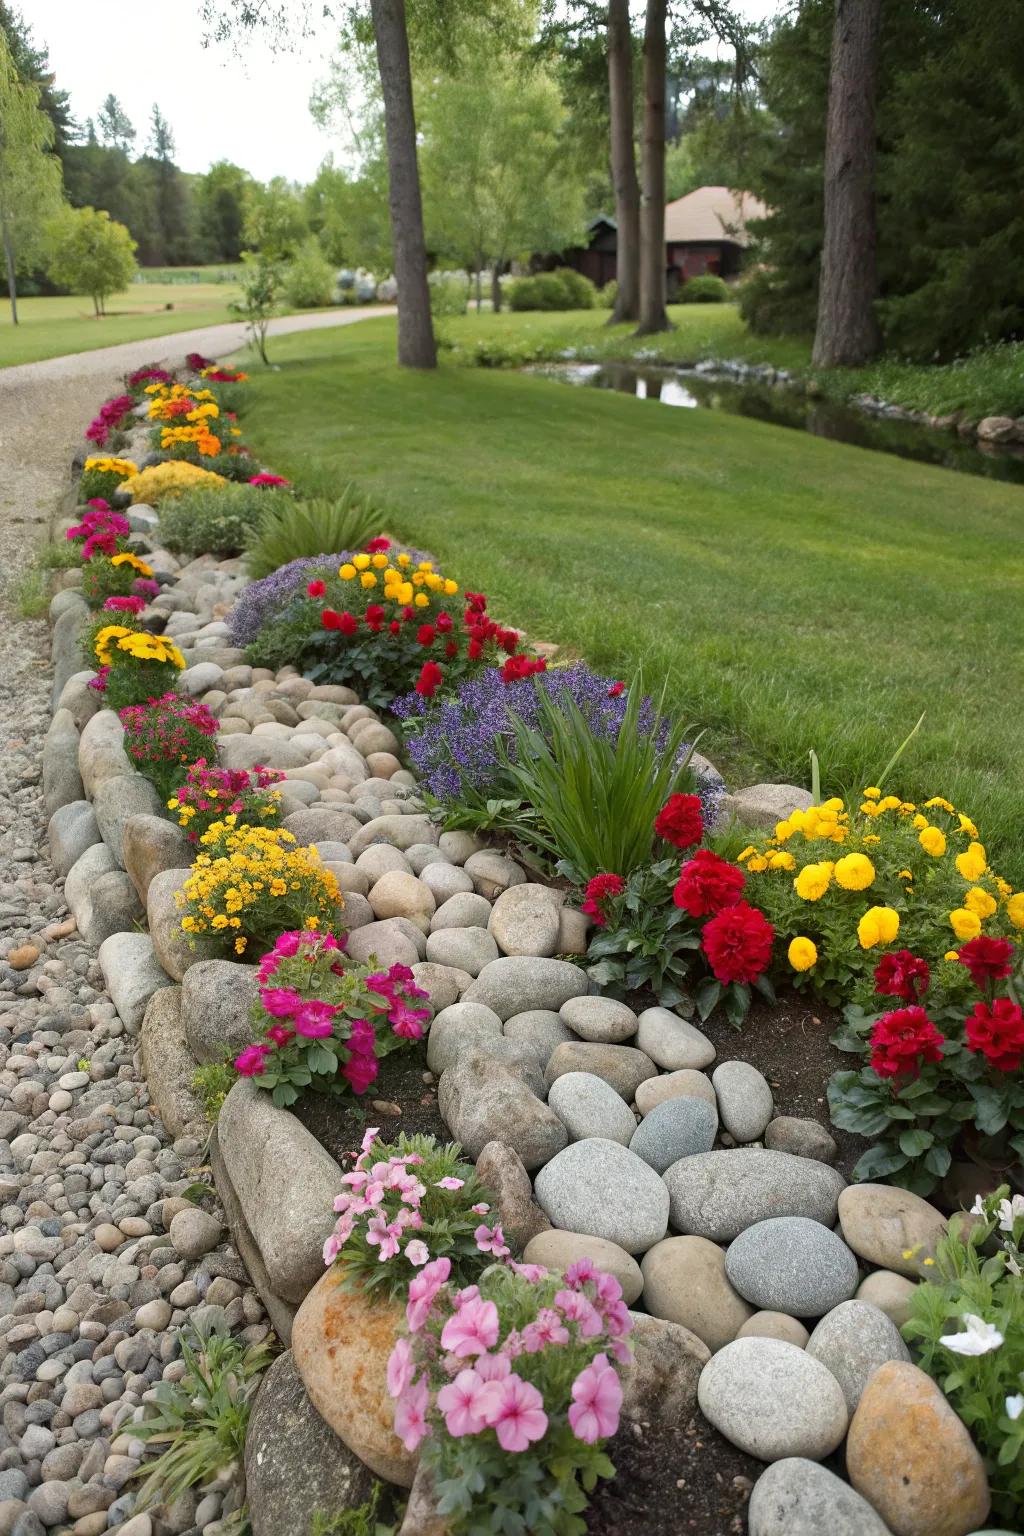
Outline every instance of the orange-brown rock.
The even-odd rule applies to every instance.
[[[846,1448],[847,1471],[854,1488],[870,1502],[895,1536],[964,1536],[984,1525],[991,1503],[983,1462],[968,1432],[935,1383],[921,1369],[907,1362],[891,1361],[881,1366],[869,1379],[851,1423]]]
[[[407,1452],[393,1430],[394,1405],[386,1389],[386,1365],[403,1319],[403,1307],[378,1294],[369,1300],[360,1288],[344,1289],[338,1269],[329,1269],[305,1297],[294,1320],[291,1344],[295,1363],[312,1404],[350,1450],[381,1478],[407,1488],[413,1484],[417,1455]]]

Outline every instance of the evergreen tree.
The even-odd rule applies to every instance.
[[[98,114],[98,127],[100,140],[105,145],[128,155],[136,139],[136,130],[115,95],[111,93],[106,98]]]
[[[23,84],[35,85],[39,93],[39,107],[50,120],[53,128],[53,150],[62,161],[68,146],[77,138],[77,129],[72,117],[69,94],[57,88],[46,48],[37,46],[33,40],[30,26],[7,0],[0,0],[0,33],[6,40],[15,71]]]

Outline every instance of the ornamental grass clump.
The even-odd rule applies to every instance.
[[[281,791],[275,787],[285,779],[282,772],[258,764],[251,770],[229,770],[207,762],[206,758],[193,752],[183,783],[178,766],[172,781],[173,792],[167,802],[167,807],[191,843],[196,844],[215,822],[234,816],[234,826],[263,826],[275,824],[280,816]]]
[[[368,1128],[352,1169],[341,1179],[347,1189],[333,1202],[338,1221],[324,1245],[324,1263],[336,1266],[343,1283],[358,1285],[367,1293],[415,1303],[422,1298],[424,1276],[433,1262],[443,1259],[454,1284],[472,1285],[487,1266],[510,1255],[500,1223],[487,1223],[494,1197],[480,1182],[471,1163],[464,1160],[459,1143],[438,1144],[433,1137],[399,1135],[394,1145],[380,1140],[379,1128]]]
[[[193,941],[200,939],[216,941],[224,952],[242,958],[255,949],[270,949],[281,930],[330,932],[341,920],[343,901],[333,874],[323,867],[314,847],[297,846],[295,836],[283,828],[239,825],[230,813],[203,833],[190,877],[175,896],[184,933]]]
[[[183,765],[191,764],[205,749],[210,738],[217,735],[218,721],[205,704],[168,692],[145,703],[122,708],[118,713],[125,732],[124,743],[126,752],[136,766],[154,785],[161,796],[165,797],[180,777]]]
[[[459,1289],[446,1256],[426,1263],[410,1287],[407,1314],[408,1336],[399,1337],[388,1363],[388,1392],[396,1400],[394,1430],[431,1477],[438,1512],[453,1536],[583,1536],[587,1525],[582,1515],[598,1479],[615,1475],[603,1445],[618,1429],[623,1394],[618,1368],[632,1359],[626,1340],[633,1324],[616,1280],[584,1258],[569,1266],[563,1278],[531,1265],[492,1265],[475,1284]]]
[[[970,1214],[977,1219],[971,1226],[955,1217],[948,1234],[939,1240],[934,1264],[925,1259],[924,1279],[910,1299],[910,1317],[902,1332],[917,1354],[919,1366],[931,1375],[969,1431],[985,1463],[995,1515],[1010,1522],[1019,1518],[1024,1501],[1024,1198],[1004,1184],[986,1197],[978,1197]]]
[[[836,797],[779,821],[771,837],[747,846],[739,857],[750,878],[750,891],[788,946],[789,978],[798,988],[808,988],[832,1004],[852,1000],[866,1007],[872,1001],[874,972],[880,953],[907,948],[930,964],[934,990],[965,995],[967,986],[962,969],[940,965],[954,944],[979,936],[1002,937],[1024,930],[1024,893],[1019,894],[992,868],[976,824],[939,795],[919,805],[869,786],[855,810]]]
[[[264,1040],[244,1049],[233,1062],[237,1071],[271,1093],[275,1105],[293,1104],[303,1090],[365,1093],[377,1076],[381,1057],[422,1038],[432,1010],[422,1002],[429,995],[415,984],[411,969],[397,964],[385,970],[347,960],[342,943],[331,934],[308,930],[279,934],[272,950],[263,956],[259,964],[260,999],[255,1016],[264,1026]]]
[[[137,466],[130,460],[107,456],[95,456],[86,458],[79,487],[81,501],[88,502],[95,498],[108,499],[130,479],[138,474]]]
[[[95,637],[94,652],[99,668],[97,675],[88,685],[102,694],[105,706],[116,711],[160,697],[172,691],[178,674],[186,664],[176,645],[165,637],[136,630],[125,624],[111,624],[101,629]]]
[[[1024,1158],[1024,953],[1008,940],[979,936],[968,940],[940,962],[941,974],[957,973],[948,984],[936,986],[929,961],[907,949],[881,957],[874,972],[876,997],[890,1000],[888,1007],[868,1012],[854,1005],[846,1010],[846,1024],[833,1037],[834,1043],[867,1059],[860,1069],[834,1073],[827,1092],[833,1123],[874,1141],[855,1166],[854,1178],[887,1179],[927,1195],[950,1170],[954,1156],[970,1158],[988,1170],[1008,1169]]]

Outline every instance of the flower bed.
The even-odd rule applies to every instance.
[[[914,1366],[899,1327],[926,1314],[947,1213],[997,1188],[1021,1155],[1020,900],[991,869],[979,829],[941,799],[919,808],[869,787],[859,807],[765,786],[760,797],[790,801],[738,854],[730,817],[760,799],[754,790],[725,799],[713,770],[694,771],[685,728],[637,685],[545,663],[426,556],[389,544],[285,568],[226,608],[245,583],[236,561],[164,564],[153,519],[129,511],[78,523],[92,597],[150,600],[97,637],[108,697],[73,678],[60,699],[76,733],[84,798],[55,806],[52,832],[82,933],[104,941],[114,997],[153,1043],[145,1004],[177,979],[182,1051],[171,1072],[150,1047],[151,1088],[167,1119],[199,1111],[195,1066],[239,1071],[222,1108],[214,1167],[242,1249],[283,1335],[295,1324],[296,1361],[318,1408],[359,1456],[407,1483],[423,1450],[414,1500],[439,1500],[450,1530],[552,1531],[599,1530],[657,1530],[662,1511],[616,1490],[602,1446],[624,1411],[683,1465],[685,1428],[700,1406],[708,1453],[753,1481],[755,1459],[780,1463],[754,1491],[751,1521],[773,1496],[911,1529],[894,1450],[914,1411],[934,1425],[918,1488],[931,1529],[966,1533],[985,1521],[989,1481],[1008,1519],[1019,1493],[998,1470],[1004,1444],[1013,1447],[1018,1312],[972,1282],[943,1303],[1008,1363],[975,1389],[1005,1392],[986,1417],[929,1344]],[[514,1262],[454,1280],[440,1271],[463,1238],[411,1193],[430,1146],[377,1145],[381,1175],[345,1158],[361,1103],[376,1095],[374,1113],[395,1127],[457,1136],[489,1194],[469,1258]],[[387,1344],[377,1389],[352,1417],[353,1379],[323,1364],[334,1293],[314,1284],[324,1241]],[[634,1363],[620,1373],[599,1303],[617,1289],[642,1312]],[[828,1093],[838,1137],[820,1124],[831,1029],[804,1004],[846,1007],[835,1041],[865,1058],[859,1072],[837,1072]],[[105,591],[97,571],[141,547],[159,581],[156,592]],[[336,1192],[356,1188],[375,1237],[354,1254],[351,1227],[331,1235]],[[424,1315],[393,1359],[394,1430],[383,1363],[397,1346],[380,1288]],[[119,976],[116,941],[136,925],[145,902],[147,958]],[[825,1470],[800,1484],[791,1459],[818,1463],[844,1442],[852,1489]],[[666,1475],[657,1497],[713,1523],[728,1506],[699,1504]],[[201,408],[201,386],[151,378],[152,400]],[[126,480],[129,496],[175,480],[189,466],[177,459]],[[284,1149],[292,1176],[279,1209],[262,1196]],[[134,691],[122,730],[107,707],[119,671]],[[305,668],[259,666],[293,635]],[[89,812],[97,833],[83,849],[64,830]],[[775,1005],[773,982],[798,989]],[[423,789],[400,764],[406,747]]]

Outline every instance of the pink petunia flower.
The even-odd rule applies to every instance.
[[[590,1365],[580,1372],[572,1386],[573,1401],[568,1410],[569,1423],[577,1438],[588,1444],[614,1435],[618,1428],[622,1396],[621,1385],[617,1374],[604,1353],[598,1353]]]
[[[511,1368],[510,1360],[505,1354],[482,1354],[477,1357],[474,1363],[474,1368],[483,1381],[502,1380],[510,1374]]]
[[[504,1450],[512,1453],[525,1451],[531,1443],[542,1438],[547,1431],[548,1419],[543,1407],[543,1399],[538,1389],[511,1371],[503,1380],[490,1383],[486,1389],[486,1398],[481,1394],[480,1405],[484,1411],[488,1427],[495,1429],[499,1443]]]
[[[463,1304],[457,1312],[446,1321],[441,1336],[441,1347],[460,1357],[483,1352],[492,1348],[498,1339],[499,1323],[497,1308],[493,1301],[474,1299]]]
[[[501,1224],[497,1223],[492,1230],[482,1223],[474,1232],[477,1249],[482,1253],[491,1253],[496,1260],[510,1255],[510,1250],[505,1243]]]
[[[405,1256],[412,1265],[419,1267],[429,1262],[429,1250],[424,1242],[420,1239],[414,1239],[405,1246]]]
[[[394,1398],[399,1398],[407,1389],[412,1379],[415,1367],[413,1362],[411,1341],[404,1336],[397,1339],[388,1361],[386,1379],[388,1393]]]
[[[451,1262],[446,1256],[427,1264],[411,1281],[409,1286],[406,1313],[409,1330],[414,1333],[422,1328],[428,1316],[436,1296],[448,1279],[451,1271]]]
[[[571,1321],[577,1323],[582,1338],[595,1337],[604,1330],[601,1316],[587,1297],[578,1291],[561,1290],[554,1296],[554,1306],[559,1309],[567,1321]]]
[[[429,1391],[426,1379],[421,1377],[418,1381],[408,1386],[398,1400],[394,1417],[394,1430],[410,1453],[415,1451],[423,1439],[432,1432],[426,1421],[426,1415],[429,1405]]]
[[[542,1308],[534,1321],[525,1326],[522,1333],[524,1348],[526,1353],[536,1353],[549,1346],[558,1346],[568,1344],[570,1335],[559,1314],[551,1308]]]
[[[367,1225],[366,1238],[367,1245],[379,1246],[379,1261],[386,1261],[396,1256],[400,1250],[401,1227],[395,1223],[388,1224],[385,1216],[379,1215],[372,1218]]]
[[[454,1191],[463,1187],[465,1181],[451,1176],[447,1176],[436,1182],[435,1187],[441,1188],[450,1191]]]
[[[450,1436],[457,1438],[480,1433],[486,1426],[483,1412],[489,1395],[494,1393],[494,1384],[485,1382],[474,1369],[464,1369],[459,1372],[455,1379],[439,1391],[436,1399],[438,1408],[444,1413],[446,1428]]]

